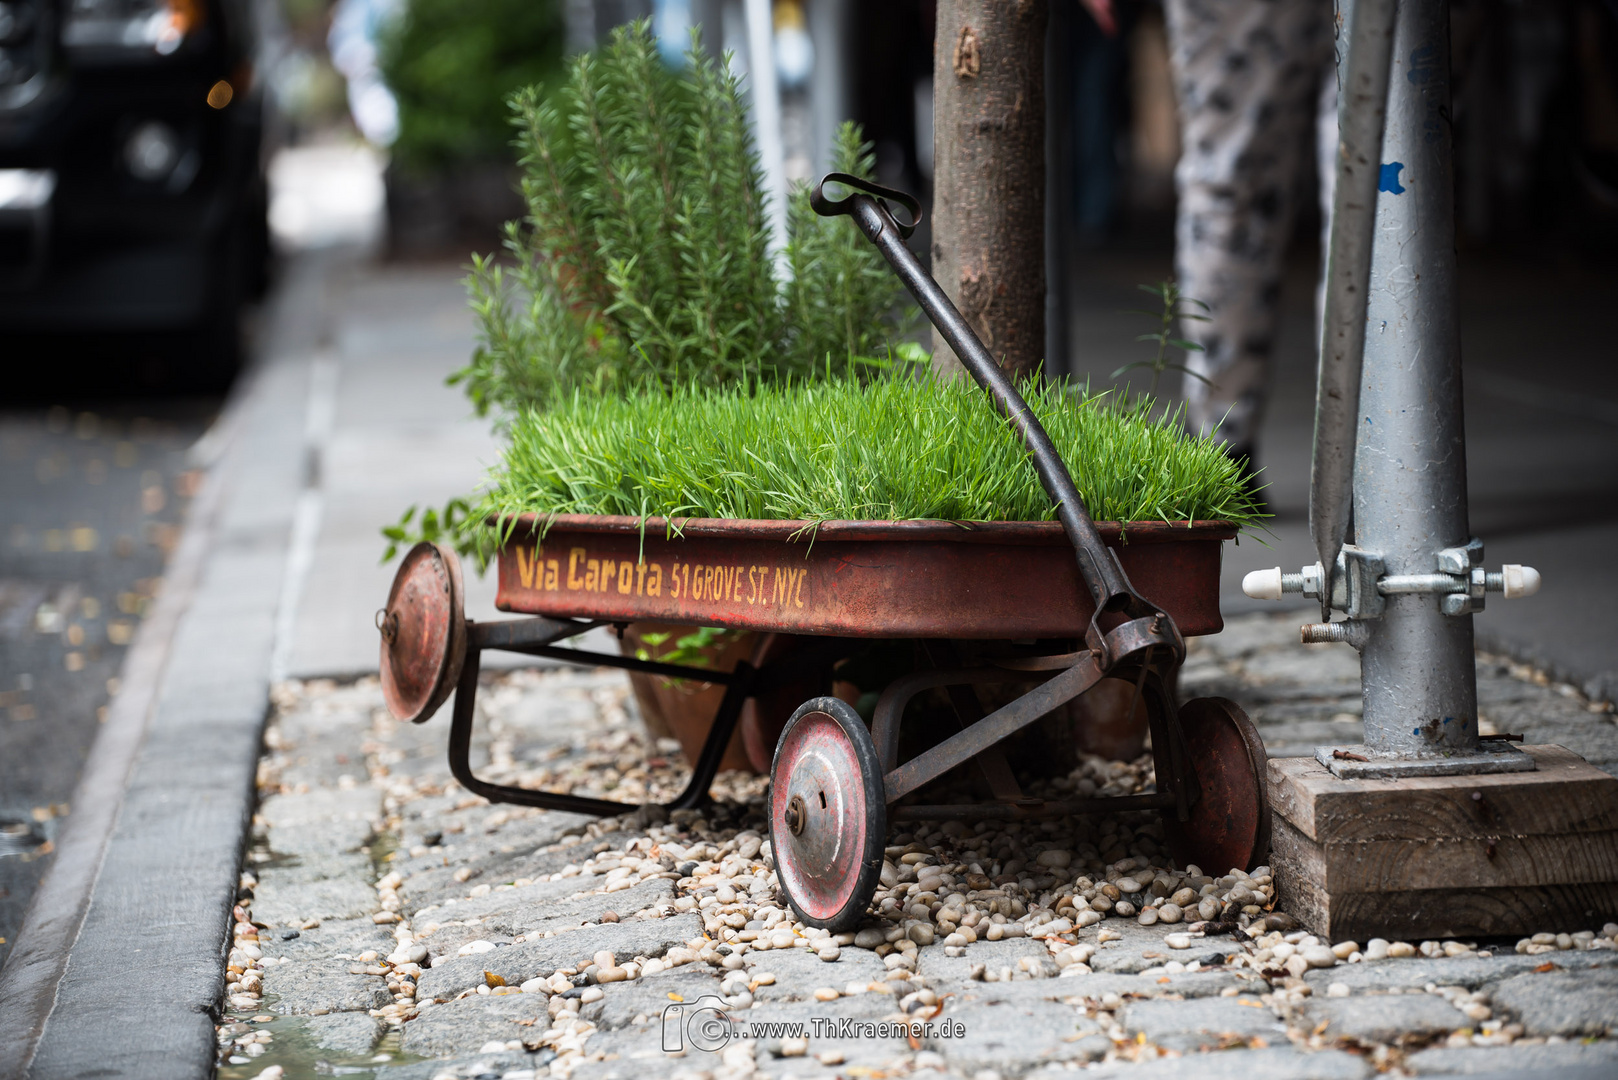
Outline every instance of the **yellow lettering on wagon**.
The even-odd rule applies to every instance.
[[[559,557],[543,558],[543,547],[516,549],[516,572],[523,589],[609,593],[614,587],[620,596],[665,597],[665,575],[669,576],[668,599],[722,605],[806,608],[804,596],[808,567],[690,563],[675,558],[666,566],[656,561],[590,557],[587,547],[570,547],[564,575]]]
[[[530,557],[527,548],[517,547],[517,560],[519,577],[523,588],[533,588],[535,573],[539,560],[537,551]]]

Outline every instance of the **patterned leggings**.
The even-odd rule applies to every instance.
[[[1310,127],[1315,128],[1323,220],[1329,213],[1336,143],[1336,82],[1333,57],[1331,0],[1165,0],[1183,146],[1177,168],[1176,272],[1182,294],[1208,303],[1210,322],[1187,322],[1184,334],[1207,350],[1189,355],[1186,365],[1210,381],[1185,379],[1190,424],[1197,432],[1214,432],[1239,452],[1251,452],[1263,412],[1269,364],[1277,331],[1281,275]]]

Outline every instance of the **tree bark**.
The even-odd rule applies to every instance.
[[[1047,0],[943,0],[938,4],[934,58],[934,127],[935,149],[932,267],[936,278],[1006,371],[1029,374],[1041,363],[1045,345],[1045,274],[1044,251],[1045,163],[1044,41],[1047,19]],[[958,359],[935,331],[934,369],[951,374],[962,370]]]

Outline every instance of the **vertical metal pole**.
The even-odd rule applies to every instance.
[[[1396,0],[1339,0],[1338,148],[1326,272],[1311,474],[1310,527],[1320,565],[1332,568],[1344,541],[1350,515],[1354,457],[1366,330],[1366,307],[1378,202],[1378,184],[1397,6]],[[1328,593],[1321,596],[1323,618],[1329,618]]]
[[[1449,82],[1449,6],[1447,0],[1399,0],[1380,171],[1354,473],[1354,523],[1357,546],[1382,554],[1389,575],[1433,573],[1438,549],[1466,545],[1469,536],[1460,354],[1454,285],[1456,273]],[[1436,596],[1389,595],[1381,618],[1370,620],[1362,660],[1365,743],[1371,749],[1415,758],[1478,748],[1472,615],[1443,615]]]
[[[774,57],[774,32],[769,0],[744,0],[748,50],[748,71],[755,139],[769,199],[767,214],[769,229],[768,247],[779,274],[786,273],[787,213],[788,187],[785,174],[781,124],[781,102]]]

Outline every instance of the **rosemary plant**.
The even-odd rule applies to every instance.
[[[536,87],[512,97],[528,218],[507,224],[508,266],[491,257],[476,257],[468,285],[481,336],[469,366],[455,374],[478,410],[512,416],[529,407],[544,407],[573,390],[618,391],[651,383],[667,387],[812,378],[828,360],[871,356],[901,333],[907,310],[902,288],[850,221],[819,219],[808,207],[806,189],[794,191],[789,212],[788,282],[779,281],[768,247],[764,186],[736,77],[693,43],[682,71],[667,68],[645,21],[616,30],[605,48],[572,59],[561,87],[542,95]],[[834,168],[869,176],[873,159],[856,126],[846,123],[837,135]]]

